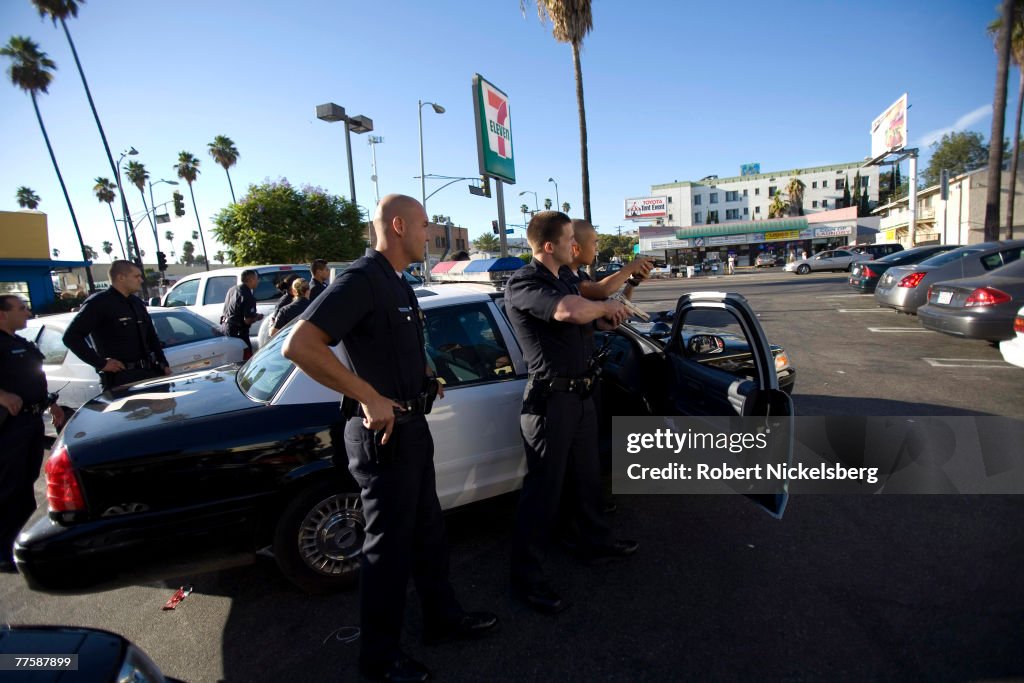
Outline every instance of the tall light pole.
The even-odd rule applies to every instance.
[[[520,197],[526,194],[531,194],[534,196],[535,204],[535,212],[539,212],[539,208],[537,200],[537,193],[534,191],[524,190],[519,193]]]
[[[345,125],[345,130],[347,161],[350,186],[351,203],[357,206],[356,193],[353,166],[350,132],[359,134],[373,131],[373,123],[371,119],[362,115],[351,117],[347,116],[344,108],[334,103],[326,103],[316,106],[315,112],[318,119],[329,122],[343,121]],[[371,241],[369,231],[372,224],[368,221],[367,248],[369,248]]]
[[[158,236],[158,232],[155,226],[156,224],[156,207],[153,196],[153,186],[163,183],[176,186],[180,183],[176,182],[178,181],[162,179],[155,182],[148,182],[150,197],[150,205],[153,211],[153,231],[156,248],[156,252],[160,252],[160,248]]]
[[[371,149],[371,154],[372,174],[371,179],[374,184],[375,194],[375,204],[379,204],[380,199],[378,178],[376,165],[375,146],[384,142],[383,137],[370,135],[367,139]]]
[[[446,111],[444,107],[436,103],[419,100],[418,105],[419,135],[420,157],[420,163],[421,171],[420,175],[421,183],[421,202],[426,212],[426,204],[424,158],[423,135],[422,110],[425,105],[430,105],[436,114],[442,114]]]
[[[128,245],[129,256],[133,246],[140,269],[142,265],[141,257],[127,204],[121,181],[120,166],[125,156],[131,156],[138,155],[138,151],[133,147],[131,147],[127,150],[122,152],[116,166],[116,173],[115,178],[122,204],[123,220],[126,233],[126,241]]]
[[[561,204],[559,199],[558,186],[557,182],[551,177],[547,180],[555,185],[556,201],[555,206],[556,210],[561,210]]]

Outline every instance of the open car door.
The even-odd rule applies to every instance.
[[[739,294],[718,292],[692,292],[679,298],[673,318],[672,330],[665,347],[667,374],[657,409],[662,415],[701,416],[763,417],[778,437],[773,446],[772,459],[790,462],[793,449],[793,406],[790,396],[780,389],[772,351],[763,329],[746,299]],[[784,481],[775,493],[748,494],[750,498],[776,517],[781,517],[788,499],[788,486]]]

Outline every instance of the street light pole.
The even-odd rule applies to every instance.
[[[318,119],[330,122],[343,121],[345,125],[346,148],[348,171],[350,186],[350,202],[357,207],[356,191],[354,177],[350,131],[359,134],[373,131],[373,120],[363,115],[351,117],[347,116],[344,108],[334,103],[326,103],[316,106],[315,112]],[[369,249],[371,242],[370,231],[372,222],[368,222],[367,231],[367,248]]]
[[[425,212],[426,210],[425,171],[423,136],[422,110],[425,105],[431,105],[436,114],[444,114],[446,110],[443,106],[432,102],[425,102],[419,99],[418,104],[419,138],[420,156],[421,201]]]
[[[558,183],[550,176],[548,181],[555,185],[556,201],[555,209],[559,211],[561,210],[561,204],[559,198],[558,187]]]
[[[133,246],[134,247],[137,264],[142,268],[142,263],[133,225],[131,219],[121,181],[120,170],[120,166],[125,156],[133,156],[139,153],[133,146],[127,150],[122,152],[116,166],[116,173],[115,178],[121,200],[123,216],[123,220],[126,233],[126,243],[128,244],[129,256]]]
[[[535,213],[540,211],[539,209],[537,197],[537,193],[534,191],[524,190],[519,193],[520,197],[526,194],[531,194],[534,196],[535,204]]]
[[[371,154],[372,174],[371,179],[374,183],[375,195],[375,204],[379,204],[380,200],[378,178],[376,164],[375,148],[376,144],[384,143],[383,137],[370,135],[368,140],[371,150]]]

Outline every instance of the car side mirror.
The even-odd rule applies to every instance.
[[[723,338],[716,335],[698,334],[691,337],[687,343],[687,349],[690,354],[697,355],[721,353],[725,347],[725,342]]]
[[[162,304],[159,297],[150,297],[147,303],[148,306],[154,307],[158,307]]]

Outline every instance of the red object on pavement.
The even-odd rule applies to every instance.
[[[183,599],[192,593],[193,589],[191,585],[187,585],[179,588],[165,604],[162,608],[162,610],[174,610]]]

